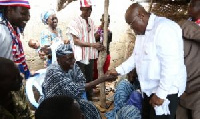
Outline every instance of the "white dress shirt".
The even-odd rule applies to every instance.
[[[4,57],[8,59],[13,60],[12,47],[12,38],[8,29],[7,26],[6,26],[2,24],[0,24],[0,57]]]
[[[184,53],[183,46],[182,31],[180,27],[174,22],[170,20],[163,17],[158,17],[153,14],[151,14],[146,28],[145,35],[136,35],[136,41],[134,50],[131,56],[124,62],[115,69],[121,75],[127,74],[136,67],[136,69],[140,83],[142,92],[146,93],[148,97],[154,92],[158,97],[162,99],[166,99],[167,95],[174,94],[178,93],[178,97],[184,92],[186,84],[186,69],[184,63]]]

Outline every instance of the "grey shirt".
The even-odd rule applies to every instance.
[[[12,49],[12,39],[10,33],[8,29],[5,25],[1,24],[0,25],[0,57],[3,57],[13,60]]]

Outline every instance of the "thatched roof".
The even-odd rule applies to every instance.
[[[176,21],[177,20],[181,19],[182,18],[187,18],[187,10],[188,2],[189,4],[190,0],[132,0],[130,1],[141,3],[149,3],[149,5],[152,1],[153,2],[152,6],[151,11],[152,12],[158,15],[167,17],[172,19]],[[59,11],[61,10],[67,5],[73,1],[78,1],[76,0],[56,0],[58,1],[57,4],[57,10]]]
[[[187,14],[188,2],[189,4],[190,0],[132,0],[130,1],[135,1],[139,3],[149,3],[150,5],[151,1],[153,3],[151,7],[151,10],[150,11],[160,16],[164,16],[173,20],[177,21],[181,19],[184,19],[188,17]]]
[[[151,3],[149,2],[153,1],[153,3],[157,3],[168,4],[186,4],[190,2],[190,0],[131,0],[131,1],[135,1],[140,3],[141,2],[148,2]]]
[[[73,1],[78,1],[76,0],[57,0],[57,11],[60,11],[61,10],[67,5]]]

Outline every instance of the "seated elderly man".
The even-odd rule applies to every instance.
[[[58,64],[56,63],[55,63],[51,65],[47,68],[46,76],[42,85],[44,95],[40,98],[40,102],[47,98],[59,95],[65,95],[69,97],[71,97],[76,100],[79,104],[82,112],[86,118],[87,119],[97,119],[101,118],[99,112],[94,105],[90,102],[85,100],[81,97],[85,91],[90,89],[102,82],[111,80],[117,78],[113,76],[104,76],[98,79],[88,83],[86,83],[86,80],[83,74],[78,66],[75,62],[74,55],[71,47],[69,44],[63,45],[64,44],[60,45],[56,51],[56,55]]]

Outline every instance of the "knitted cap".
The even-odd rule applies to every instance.
[[[72,49],[70,44],[63,44],[59,45],[56,51],[56,56],[61,56],[73,53]]]

